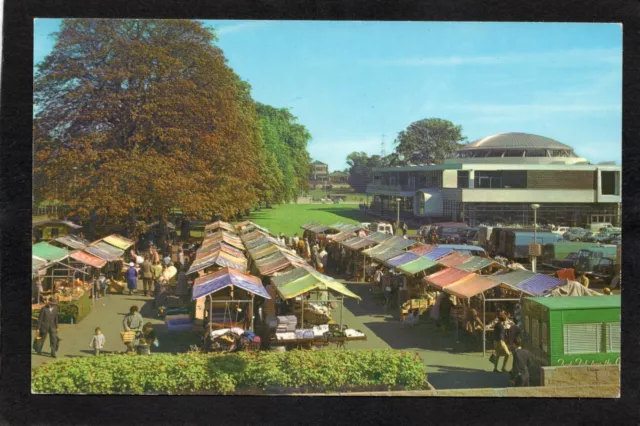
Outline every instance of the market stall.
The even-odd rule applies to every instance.
[[[416,244],[416,246],[410,249],[409,252],[423,256],[437,248],[435,245],[425,244],[419,243],[421,244]]]
[[[94,242],[82,250],[94,256],[107,261],[107,264],[104,268],[105,274],[107,278],[117,280],[121,279],[123,272],[125,251],[102,241]]]
[[[201,271],[205,271],[209,268],[216,267],[229,267],[245,272],[247,271],[247,259],[243,256],[239,258],[220,249],[215,251],[210,252],[205,256],[198,258],[197,256],[187,272],[187,276]]]
[[[223,230],[231,233],[235,235],[238,233],[237,229],[229,223],[222,221],[217,221],[204,226],[205,235],[209,235],[219,230]]]
[[[208,235],[203,239],[201,247],[206,247],[218,243],[223,242],[236,248],[240,250],[245,250],[245,247],[241,239],[237,236],[226,231],[222,230],[218,230]]]
[[[300,345],[312,345],[319,346],[329,343],[335,343],[342,347],[346,341],[367,339],[364,334],[356,330],[347,329],[343,331],[342,320],[342,311],[345,296],[361,300],[358,296],[341,283],[310,268],[299,268],[272,278],[272,282],[282,300],[294,302],[293,310],[297,328],[291,330],[292,319],[283,320],[286,316],[280,315],[276,324],[276,332],[271,340],[273,344],[284,344],[290,347],[300,347]],[[336,303],[340,305],[340,321],[337,325],[330,319],[329,310],[325,311],[326,316],[319,321],[317,311],[323,311],[314,305],[322,305],[330,303]],[[337,299],[323,298],[319,297],[319,293],[324,293],[328,296],[331,292],[341,294],[343,298]],[[311,301],[305,298],[315,296],[315,301]],[[283,322],[287,323],[283,330]],[[309,316],[305,322],[305,315]],[[327,323],[322,324],[326,319]]]
[[[348,249],[349,254],[347,256],[347,274],[352,274],[355,281],[366,281],[368,276],[370,276],[375,268],[375,264],[372,269],[367,270],[367,264],[366,255],[360,253],[361,250],[370,247],[378,245],[379,243],[370,239],[368,237],[361,237],[357,236],[349,239],[345,240],[340,243],[344,248]]]
[[[452,267],[457,266],[471,259],[473,256],[455,251],[450,253],[449,253],[436,261],[442,265],[448,267]]]
[[[57,245],[58,247],[62,246],[61,248],[77,250],[82,250],[91,243],[87,240],[74,234],[68,234],[70,235],[63,236],[56,239],[51,242],[52,245]]]
[[[235,257],[242,258],[247,258],[242,251],[224,242],[218,242],[220,243],[215,243],[206,247],[200,247],[196,252],[195,260],[206,257],[213,253],[218,251],[222,251]]]
[[[211,345],[215,346],[217,336],[210,335],[216,330],[229,329],[241,329],[242,333],[234,333],[241,337],[247,330],[253,330],[254,324],[254,301],[256,295],[265,299],[271,299],[259,278],[241,272],[232,268],[224,268],[216,272],[200,277],[195,280],[192,292],[192,299],[197,303],[206,298],[206,303],[200,303],[207,315],[206,320],[208,324],[206,328],[206,333]],[[224,345],[218,340],[219,349]],[[196,309],[196,319],[198,316],[198,309]],[[227,335],[227,339],[232,337],[226,334],[221,335]]]
[[[236,228],[239,232],[242,235],[255,231],[260,231],[266,234],[272,235],[271,234],[271,233],[268,229],[254,223],[255,222],[248,221],[244,221],[237,225],[236,224]]]
[[[464,270],[470,272],[484,273],[486,270],[487,272],[493,267],[501,267],[498,263],[490,259],[485,258],[483,257],[473,256],[462,263],[455,265],[457,269]]]

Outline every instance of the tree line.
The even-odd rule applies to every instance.
[[[194,20],[148,20],[64,19],[57,33],[53,50],[37,67],[34,83],[34,201],[59,200],[69,207],[71,215],[84,219],[108,218],[115,223],[166,217],[171,208],[179,208],[186,216],[205,218],[216,215],[228,219],[257,205],[294,201],[306,189],[310,158],[306,148],[311,135],[288,110],[258,103],[252,99],[250,86],[231,69],[221,49],[217,47],[215,31]]]
[[[437,118],[427,118],[412,123],[398,134],[394,141],[394,151],[387,156],[375,155],[369,155],[365,152],[352,152],[347,157],[347,163],[349,167],[349,184],[358,192],[365,192],[367,184],[372,181],[372,168],[430,164],[436,164],[452,156],[455,152],[467,139],[462,132],[462,126],[455,124],[448,120]]]

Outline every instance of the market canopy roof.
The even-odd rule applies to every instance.
[[[433,267],[437,265],[436,261],[420,256],[416,260],[400,265],[396,268],[400,271],[410,275],[414,275],[418,273]]]
[[[269,245],[260,246],[255,249],[249,251],[251,258],[255,261],[279,251],[291,254],[295,253],[283,247],[273,244],[267,244]]]
[[[260,278],[246,274],[232,268],[223,268],[223,269],[196,279],[192,291],[192,301],[216,292],[224,288],[234,286],[242,289],[253,294],[258,295],[266,299],[271,299],[261,282]]]
[[[462,253],[454,251],[439,259],[437,262],[445,266],[452,267],[463,263],[466,261],[470,260],[473,256]]]
[[[411,252],[422,256],[436,249],[435,245],[424,244],[420,244],[415,247],[409,250]]]
[[[411,246],[415,245],[418,241],[402,238],[404,237],[395,236],[382,242],[380,246],[392,246],[397,249],[403,250]]]
[[[32,222],[32,227],[44,226],[48,226],[63,225],[68,227],[72,229],[80,229],[84,226],[79,225],[67,220],[51,219],[45,219]]]
[[[317,234],[323,233],[330,229],[328,226],[324,225],[316,225],[309,228],[308,227],[307,231]]]
[[[120,259],[124,255],[124,251],[117,248],[101,241],[96,243],[88,246],[83,250],[95,256],[108,261],[114,261]]]
[[[48,262],[44,259],[39,258],[35,256],[32,256],[32,273],[36,273],[48,266]]]
[[[445,256],[453,251],[452,249],[448,248],[436,248],[432,250],[423,255],[425,257],[432,260],[437,260]]]
[[[56,242],[63,244],[73,249],[79,250],[85,247],[91,243],[85,239],[72,234],[68,234],[70,235],[63,236],[55,239]]]
[[[355,235],[355,233],[351,231],[342,231],[337,234],[332,235],[328,236],[328,240],[336,242],[340,242],[353,238]]]
[[[70,254],[70,256],[73,259],[84,264],[91,266],[98,269],[103,267],[106,265],[107,261],[91,254],[83,251],[76,251]]]
[[[289,254],[285,252],[276,252],[255,262],[260,275],[265,276],[273,274],[289,267],[293,267],[296,268],[308,265],[301,258]]]
[[[421,257],[416,254],[408,252],[404,252],[404,253],[398,256],[388,259],[385,263],[389,266],[393,268],[397,267],[404,264],[414,261]]]
[[[250,250],[262,245],[269,243],[270,244],[274,244],[280,246],[284,246],[277,239],[272,237],[268,235],[264,235],[260,237],[250,240],[245,240],[244,243],[247,249]]]
[[[240,228],[241,232],[241,234],[244,234],[257,230],[261,231],[267,234],[271,234],[271,232],[266,228],[262,227],[256,223],[250,222],[247,225]]]
[[[361,225],[340,222],[329,226],[330,229],[342,232],[356,232],[360,230],[361,229],[363,229]]]
[[[227,253],[235,257],[246,259],[246,257],[242,251],[224,242],[219,242],[206,247],[202,247],[196,251],[196,259],[202,258],[207,256],[216,251],[222,251]]]
[[[544,306],[551,310],[585,309],[602,308],[621,308],[621,297],[619,294],[600,297],[584,296],[556,297],[533,297],[528,299]]]
[[[245,272],[247,268],[247,259],[235,257],[221,250],[214,252],[209,255],[195,260],[186,274],[191,274],[215,265],[222,267],[230,267]]]
[[[125,250],[134,245],[134,241],[130,240],[119,235],[114,234],[106,237],[101,240],[109,244],[122,250]]]
[[[389,239],[393,238],[393,236],[389,234],[379,232],[375,232],[365,237],[369,240],[376,241],[374,242],[380,243]]]
[[[459,281],[445,287],[444,287],[443,291],[460,298],[470,298],[478,295],[489,289],[499,286],[501,283],[481,275],[473,274],[470,278]]]
[[[36,256],[42,259],[53,262],[61,261],[69,256],[69,251],[49,244],[45,242],[41,242],[32,246],[32,255]]]
[[[356,299],[361,299],[359,296],[349,290],[345,285],[330,277],[319,273],[313,269],[300,267],[284,274],[272,278],[272,281],[283,299],[290,299],[312,290],[331,290]]]
[[[348,248],[353,250],[357,250],[374,245],[378,245],[378,243],[365,237],[364,238],[360,237],[354,237],[349,239],[342,242],[342,246],[343,245]]]
[[[531,278],[537,274],[530,271],[524,270],[517,270],[503,273],[499,273],[488,276],[489,279],[496,280],[506,284],[512,287],[516,287],[517,285],[530,278]]]
[[[469,272],[460,270],[453,268],[448,268],[443,270],[427,276],[423,278],[424,282],[437,288],[442,290],[442,289],[461,281],[465,280],[473,276],[474,274]]]
[[[518,289],[522,291],[532,295],[537,296],[541,295],[550,290],[556,287],[563,285],[563,281],[558,278],[552,277],[546,275],[540,274],[536,274],[536,275],[522,282],[515,286],[517,290]]]
[[[237,235],[237,231],[234,226],[229,223],[222,221],[217,221],[212,223],[205,225],[205,229],[204,227],[205,232],[209,232],[214,231],[218,229],[222,229],[226,231],[230,232]]]
[[[400,249],[396,249],[395,247],[390,247],[389,250],[384,251],[371,256],[374,260],[378,261],[383,263],[404,253],[406,253],[404,251]]]
[[[301,224],[301,228],[307,230],[311,229],[311,228],[319,225],[322,225],[316,222],[309,222],[302,225]]]
[[[476,256],[472,256],[471,258],[460,264],[456,265],[456,268],[467,271],[472,272],[478,271],[484,268],[493,264],[497,264],[496,262],[490,259],[485,258]]]
[[[202,247],[206,247],[213,244],[217,243],[224,242],[228,244],[241,250],[244,250],[245,248],[240,238],[225,231],[220,230],[215,232],[204,239],[202,243]]]

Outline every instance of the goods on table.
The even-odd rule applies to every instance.
[[[278,316],[277,319],[278,323],[276,328],[276,332],[291,332],[295,331],[297,323],[297,318],[292,315],[288,316]]]
[[[349,338],[352,337],[365,337],[365,334],[358,330],[350,329],[346,329],[344,332],[345,336]]]
[[[108,284],[109,293],[123,293],[126,287],[126,283],[123,281],[118,281],[111,279]]]

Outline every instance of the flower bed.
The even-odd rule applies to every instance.
[[[55,363],[42,366],[32,369],[32,391],[38,393],[137,394],[174,394],[197,393],[220,394],[318,392],[338,392],[367,389],[385,390],[390,389],[422,389],[426,387],[426,369],[421,358],[417,354],[391,350],[326,350],[322,351],[292,351],[283,353],[267,352],[223,354],[202,354],[194,353],[174,355],[156,354],[149,356],[123,355],[108,355],[63,359]]]

